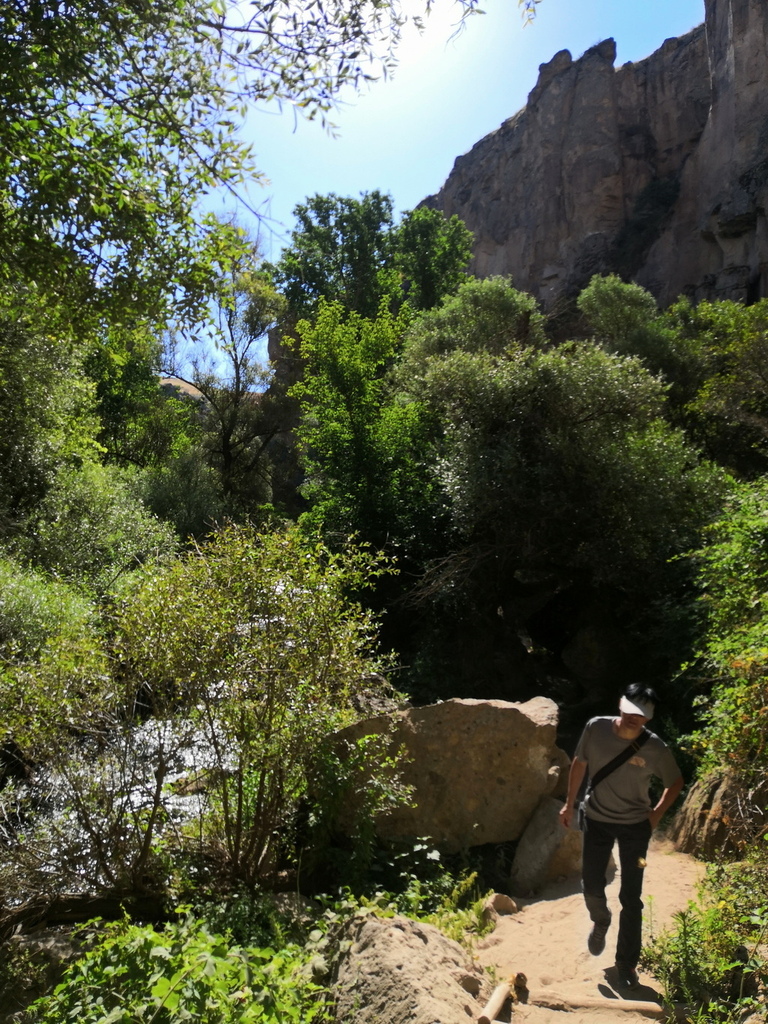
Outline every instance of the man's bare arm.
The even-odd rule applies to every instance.
[[[568,790],[566,802],[559,813],[561,822],[565,828],[570,828],[573,816],[574,806],[587,769],[587,762],[574,756],[570,766],[568,784]]]
[[[683,777],[679,776],[670,786],[664,789],[656,805],[651,812],[649,816],[652,828],[655,829],[666,811],[675,801],[683,788],[684,782]]]

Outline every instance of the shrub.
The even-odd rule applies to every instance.
[[[419,316],[413,323],[405,338],[404,356],[396,374],[407,391],[415,376],[423,375],[429,361],[448,355],[458,350],[499,355],[528,347],[540,347],[545,344],[544,319],[533,296],[515,289],[505,278],[493,277],[482,280],[471,279],[460,286],[456,295],[446,298],[441,305]]]
[[[182,541],[191,538],[201,542],[224,517],[220,480],[215,470],[205,464],[202,449],[194,448],[168,461],[165,465],[146,470],[138,480],[142,498],[147,507],[162,520],[171,524]]]
[[[707,668],[714,682],[711,695],[702,701],[702,728],[694,737],[694,746],[700,758],[702,773],[729,771],[735,774],[747,790],[762,782],[768,769],[768,617],[766,541],[768,537],[768,479],[737,487],[720,520],[708,532],[708,544],[698,552],[700,582],[703,589],[707,621],[702,653]]]
[[[156,716],[187,716],[204,735],[207,760],[199,765],[206,778],[203,847],[235,877],[253,881],[262,873],[276,849],[280,830],[288,823],[307,787],[307,773],[326,736],[354,718],[353,699],[365,686],[365,678],[380,667],[372,654],[374,624],[370,614],[347,598],[384,569],[370,554],[351,545],[338,556],[302,539],[297,531],[258,535],[247,529],[231,527],[218,532],[203,549],[142,574],[116,613],[117,647],[128,675],[147,697]]]
[[[656,303],[652,295],[637,284],[626,283],[614,274],[605,276],[595,275],[578,297],[577,305],[601,343],[615,351],[625,353],[631,351],[630,342],[632,336],[643,328],[658,315]]]
[[[329,1019],[321,988],[312,982],[307,966],[308,956],[299,947],[290,945],[280,949],[234,946],[225,936],[211,932],[204,923],[191,917],[160,930],[123,921],[106,926],[93,940],[93,948],[71,968],[53,994],[37,1002],[31,1009],[37,1024],[61,1024],[65,1021],[77,1021],[81,1024],[129,1024],[141,1019],[158,1024],[175,1024],[183,1020],[203,1021],[207,1024],[280,1024],[290,1021],[308,1024]]]
[[[64,467],[60,469],[55,481],[27,524],[27,539],[21,543],[22,550],[34,564],[66,580],[90,587],[99,593],[106,593],[120,575],[135,568],[157,553],[173,551],[176,541],[171,528],[151,515],[140,500],[130,472],[86,462],[80,468]]]
[[[663,983],[667,1000],[710,1006],[713,1011],[749,1007],[768,978],[763,945],[768,928],[768,893],[764,863],[710,866],[697,903],[690,903],[688,908],[675,915],[674,928],[661,934],[643,953],[644,962]]]
[[[327,756],[325,741],[334,730],[356,718],[355,701],[365,693],[380,662],[373,656],[374,620],[349,598],[384,568],[377,559],[351,545],[338,556],[292,532],[264,535],[232,526],[186,556],[143,568],[113,606],[109,648],[86,636],[53,639],[36,661],[0,675],[0,702],[4,723],[24,751],[36,759],[46,776],[49,814],[36,813],[21,787],[7,794],[6,838],[10,849],[0,872],[0,883],[21,898],[54,878],[60,888],[162,893],[187,870],[252,885],[275,869],[318,761]],[[396,796],[396,784],[376,781],[378,762],[373,771],[350,776],[351,787],[364,790],[361,812],[370,814]]]
[[[37,656],[48,638],[62,633],[73,634],[87,629],[95,613],[93,605],[74,588],[32,569],[25,568],[13,559],[0,557],[0,652],[4,660],[27,660]]]

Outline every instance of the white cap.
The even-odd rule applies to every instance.
[[[625,696],[622,696],[619,703],[620,710],[625,713],[631,715],[640,715],[649,720],[653,718],[655,706],[652,702],[633,701]]]

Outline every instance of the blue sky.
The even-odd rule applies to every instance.
[[[667,37],[681,35],[704,20],[704,0],[541,0],[535,22],[523,28],[516,0],[486,0],[485,14],[471,17],[457,38],[450,39],[458,10],[450,0],[437,0],[424,34],[409,32],[399,52],[400,64],[393,78],[376,82],[359,95],[348,94],[334,117],[338,135],[332,138],[318,123],[295,120],[291,112],[251,111],[244,135],[253,146],[257,164],[269,179],[269,184],[250,188],[249,201],[270,218],[259,225],[239,214],[259,237],[265,257],[276,258],[293,225],[292,209],[309,195],[333,192],[350,197],[377,188],[393,195],[397,214],[414,206],[441,187],[456,158],[521,108],[536,82],[540,65],[562,49],[569,49],[575,58],[603,38],[614,37],[618,50],[617,65],[642,59],[660,46]]]

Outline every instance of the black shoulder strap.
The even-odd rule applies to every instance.
[[[613,759],[601,768],[591,779],[589,788],[594,789],[597,784],[603,780],[641,748],[644,743],[650,738],[650,732],[644,727],[638,737],[634,740]]]

